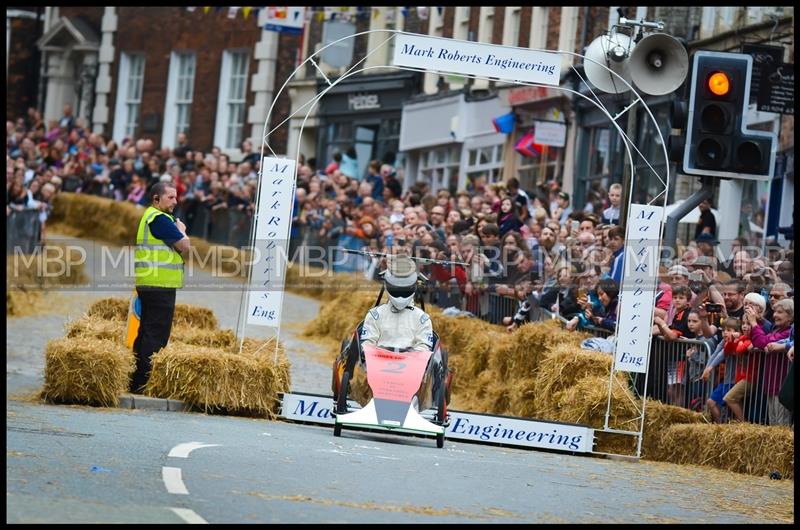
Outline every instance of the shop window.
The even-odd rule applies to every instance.
[[[428,182],[433,192],[443,188],[450,189],[453,178],[457,181],[460,158],[460,153],[458,147],[454,148],[443,147],[427,151],[422,151],[420,157],[420,175],[423,180]]]
[[[558,147],[542,146],[542,153],[536,157],[529,157],[523,156],[517,153],[518,178],[523,189],[533,189],[542,184],[550,180],[558,180],[561,174],[563,162],[563,149]]]
[[[486,146],[468,150],[467,159],[466,175],[468,180],[473,183],[476,178],[486,175],[487,183],[495,183],[501,181],[503,177],[502,156],[503,147],[501,143],[497,145]]]

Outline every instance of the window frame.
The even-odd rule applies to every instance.
[[[247,123],[247,99],[249,68],[251,59],[249,50],[238,48],[224,50],[220,72],[220,80],[218,93],[217,116],[215,124],[214,145],[219,146],[222,151],[227,154],[241,153],[241,142],[247,138],[245,130]],[[238,141],[233,146],[229,146],[231,128],[232,104],[241,107],[241,122],[238,126],[241,131]],[[235,57],[243,57],[244,71],[236,76],[233,72]],[[233,86],[237,79],[241,79],[241,96],[235,99],[231,98],[231,90],[238,87]]]
[[[194,51],[172,51],[170,61],[167,94],[165,105],[162,132],[162,145],[170,147],[177,145],[177,137],[180,132],[188,133],[191,126],[191,109],[193,102],[194,87],[197,71],[197,59]],[[185,58],[191,58],[191,82],[189,88],[189,98],[181,97],[181,82],[188,77],[181,71]],[[179,119],[181,115],[180,109],[181,105],[187,107],[186,123],[182,124]]]
[[[119,145],[125,137],[134,139],[138,130],[141,125],[140,121],[141,107],[146,60],[144,53],[138,52],[121,52],[118,76],[113,137]],[[138,99],[131,98],[132,87],[135,92],[138,88]],[[130,111],[135,105],[135,113]],[[130,85],[138,80],[138,84]],[[134,72],[134,67],[139,70]],[[134,120],[130,121],[133,116]]]

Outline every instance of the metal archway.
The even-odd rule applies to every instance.
[[[340,82],[354,75],[374,69],[402,70],[446,75],[454,73],[465,78],[495,80],[491,78],[455,72],[390,65],[381,65],[358,68],[367,58],[385,46],[398,34],[415,35],[410,33],[396,30],[379,29],[357,33],[330,43],[309,56],[294,70],[274,96],[266,117],[262,136],[261,157],[263,161],[266,148],[275,158],[279,157],[269,144],[269,136],[306,108],[299,135],[294,160],[298,158],[303,129],[309,116],[323,96]],[[564,91],[585,99],[605,114],[624,143],[631,174],[631,184],[627,199],[631,203],[636,175],[632,148],[661,183],[664,188],[646,204],[651,205],[663,195],[665,203],[669,188],[669,166],[666,145],[657,121],[637,90],[623,78],[599,62],[574,52],[546,50],[539,49],[534,51],[572,56],[594,63],[604,68],[630,89],[634,97],[633,102],[617,114],[612,116],[590,85],[577,70],[573,64],[569,66],[588,88],[593,97],[565,87],[518,81],[500,80],[519,86],[543,87]],[[325,49],[342,41],[371,33],[383,33],[389,36],[332,83],[315,61]],[[641,103],[659,135],[665,162],[665,174],[663,179],[616,121],[637,103]],[[328,84],[322,91],[299,107],[282,121],[270,130],[268,128],[277,100],[300,69],[312,63]],[[644,393],[640,398],[640,403],[632,403],[640,414],[631,421],[638,421],[638,430],[625,430],[610,428],[609,423],[612,404],[612,392],[614,381],[620,384],[614,375],[620,371],[631,373],[617,368],[613,359],[609,377],[607,404],[603,429],[594,429],[605,433],[638,436],[636,458],[640,458],[646,401],[646,392],[649,370],[644,371]],[[653,255],[657,261],[660,255],[660,239],[663,228],[664,216],[662,207],[658,225],[658,247]],[[241,326],[241,306],[236,334],[243,338]],[[252,243],[258,214],[256,210],[250,238]],[[596,451],[592,454],[622,456],[632,456]],[[626,242],[630,239],[630,223],[626,223]],[[652,322],[655,305],[649,308],[648,319]],[[296,190],[297,168],[296,164],[292,192]],[[650,340],[646,346],[646,358],[649,360]],[[254,204],[259,205],[260,186]],[[248,277],[248,287],[251,283],[252,265]],[[276,338],[280,338],[280,321],[276,333]],[[285,276],[285,261],[280,272]],[[263,173],[263,163],[259,173],[259,180]],[[278,345],[276,340],[276,354]]]

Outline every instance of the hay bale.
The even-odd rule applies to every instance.
[[[6,281],[7,287],[20,288],[27,290],[38,289],[68,285],[72,286],[85,284],[88,280],[84,272],[85,266],[82,260],[83,256],[82,250],[72,245],[56,244],[47,244],[42,247],[37,248],[33,254],[25,255],[16,253],[7,257]]]
[[[603,428],[608,403],[608,392],[609,382],[608,377],[590,375],[579,380],[563,390],[556,392],[556,408],[548,410],[549,415],[548,419],[572,423],[588,425],[594,428]],[[632,420],[639,416],[639,407],[626,385],[624,376],[619,376],[612,385],[611,415],[609,419],[609,426],[616,429],[633,430],[639,427],[632,425]]]
[[[208,270],[223,277],[248,278],[251,252],[232,246],[214,244],[197,237],[190,236],[192,248],[186,262],[186,271],[191,270],[195,267]]]
[[[108,320],[117,320],[126,321],[128,315],[130,300],[128,299],[116,297],[108,297],[96,301],[88,308],[87,315],[91,317]]]
[[[48,230],[77,237],[103,241],[122,246],[134,245],[139,222],[144,212],[142,207],[125,202],[84,194],[61,192],[54,197],[53,210],[48,220]],[[188,271],[195,266],[207,269],[214,269],[235,277],[247,278],[249,271],[250,253],[235,247],[215,245],[196,237],[190,237],[192,244],[192,251],[186,263]],[[221,258],[214,260],[214,253]]]
[[[289,362],[281,344],[277,350],[277,362],[273,361],[275,353],[275,338],[264,340],[248,339],[242,354],[234,353],[232,349],[224,350],[173,342],[152,356],[152,368],[145,391],[148,395],[180,400],[192,406],[202,407],[206,412],[220,411],[271,418],[276,418],[280,404],[278,394],[290,390]]]
[[[173,327],[185,326],[197,329],[214,330],[218,329],[218,319],[210,309],[203,307],[180,303],[175,305],[175,311],[173,319]],[[88,316],[108,320],[114,320],[127,321],[130,299],[111,297],[98,300],[92,304],[87,312]]]
[[[705,424],[710,422],[704,414],[652,400],[648,400],[645,409],[645,421],[642,444],[642,458],[654,460],[661,460],[661,447],[662,435],[666,428],[675,424]]]
[[[552,351],[546,354],[540,362],[535,376],[538,390],[535,409],[538,417],[556,419],[553,417],[559,415],[557,394],[572,387],[580,380],[590,376],[604,378],[606,382],[605,389],[607,394],[608,381],[612,360],[611,355],[577,348],[572,345],[567,344],[562,346],[555,346]]]
[[[70,227],[69,234],[77,237],[108,241],[122,246],[135,244],[138,223],[144,211],[142,207],[126,202],[122,202],[96,196],[66,192],[60,192],[53,198],[53,209],[48,220],[48,226],[51,230],[62,225]]]
[[[509,415],[520,417],[535,418],[536,413],[535,408],[536,397],[538,393],[537,380],[535,377],[523,377],[515,380],[513,386],[510,390]]]
[[[45,311],[48,305],[44,295],[41,291],[30,291],[19,289],[7,288],[7,317],[19,317],[40,314]]]
[[[125,322],[115,319],[104,319],[97,316],[85,315],[77,320],[70,322],[65,325],[66,331],[66,336],[70,338],[83,337],[105,340],[109,340],[123,345],[126,337],[126,327]]]
[[[211,348],[231,349],[235,347],[238,349],[238,342],[233,331],[228,329],[224,330],[212,329],[207,329],[192,327],[185,324],[173,325],[170,337],[170,342],[174,341],[181,342],[185,344],[200,346]]]
[[[339,341],[350,335],[355,327],[364,317],[369,309],[373,306],[378,294],[377,289],[374,293],[342,293],[336,298],[322,305],[318,316],[306,326],[303,336],[329,337]]]
[[[673,424],[662,431],[661,452],[658,459],[678,464],[688,464],[709,466],[724,470],[760,476],[766,476],[774,470],[779,471],[785,479],[794,479],[794,432],[792,428],[781,426],[765,426],[746,423],[714,424],[695,424]]]
[[[376,292],[374,282],[365,279],[363,274],[355,273],[331,273],[322,269],[289,263],[286,270],[285,287],[289,291],[319,300],[328,301],[334,299],[343,293]]]
[[[133,353],[120,343],[112,341],[83,336],[77,336],[48,341],[45,351],[44,387],[42,393],[43,399],[52,402],[81,403],[103,406],[118,406],[118,395],[128,391],[130,378],[135,370],[135,359]]]
[[[212,310],[207,308],[188,304],[176,304],[173,320],[173,326],[187,326],[199,329],[214,330],[218,329],[218,321]]]

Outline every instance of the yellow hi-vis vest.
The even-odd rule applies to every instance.
[[[184,261],[179,253],[162,241],[154,237],[150,229],[150,223],[160,215],[164,215],[174,222],[174,217],[151,206],[145,210],[138,228],[134,259],[135,286],[146,286],[170,288],[183,288],[183,277]]]

